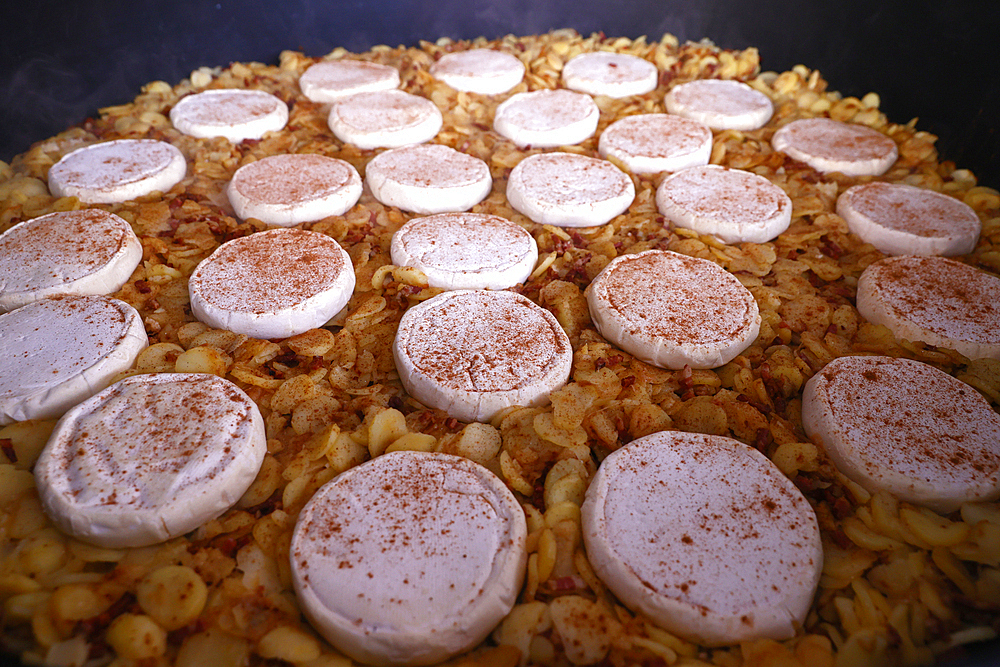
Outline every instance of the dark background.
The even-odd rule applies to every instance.
[[[660,38],[667,31],[683,41],[709,38],[723,48],[759,47],[763,70],[784,71],[799,63],[819,69],[834,90],[859,97],[873,90],[881,95],[882,110],[896,123],[918,118],[917,128],[938,134],[940,155],[974,171],[982,184],[1000,189],[1000,5],[996,0],[959,0],[955,2],[908,2],[776,0],[574,0],[558,2],[551,0],[383,0],[220,0],[212,3],[187,0],[124,3],[119,0],[39,1],[7,0],[0,9],[0,160],[8,161],[34,144],[96,114],[99,107],[130,102],[148,81],[163,80],[173,85],[199,66],[225,66],[234,61],[276,62],[281,49],[293,49],[318,57],[341,45],[357,53],[378,44],[415,46],[420,39],[537,34],[558,28],[574,28],[585,35],[601,30],[609,36]],[[994,641],[967,654],[955,654],[941,664],[985,667],[999,662],[1000,644]]]
[[[747,0],[567,0],[427,0],[264,0],[174,1],[123,3],[118,0],[39,1],[2,3],[0,22],[6,29],[0,43],[0,159],[8,161],[31,145],[95,114],[99,107],[131,101],[145,83],[158,79],[174,84],[196,68],[252,60],[274,64],[284,48],[320,57],[339,45],[360,52],[376,44],[414,45],[421,39],[535,34],[564,26],[585,34],[602,30],[609,36],[660,38],[667,31],[684,40],[710,39],[724,48],[759,47],[763,69],[783,71],[798,63],[820,70],[833,89],[859,97],[872,90],[881,95],[883,111],[896,123],[919,117],[918,128],[938,134],[941,156],[976,172],[983,184],[1000,187],[1000,45],[1000,4],[994,1],[918,2]]]

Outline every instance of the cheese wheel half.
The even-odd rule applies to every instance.
[[[822,570],[823,552],[817,519],[807,499],[763,453],[729,437],[666,431],[639,438],[605,458],[586,492],[581,521],[588,558],[596,573],[624,605],[649,617],[654,623],[686,639],[705,645],[723,645],[764,638],[787,639],[795,636],[810,607]]]
[[[505,484],[487,469],[467,459],[449,454],[402,451],[385,454],[343,473],[317,491],[298,517],[290,546],[292,577],[298,599],[310,623],[333,645],[357,661],[382,665],[434,665],[478,644],[501,622],[515,604],[524,574],[526,526],[523,510]]]

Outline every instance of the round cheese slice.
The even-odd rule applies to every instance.
[[[42,298],[59,294],[109,294],[117,291],[127,281],[142,258],[141,243],[129,224],[118,216],[100,209],[87,209],[78,211],[52,213],[20,223],[0,236],[0,312],[6,312]]]
[[[719,367],[730,361],[753,343],[759,332],[761,318],[755,298],[735,277],[713,262],[663,250],[648,250],[637,254],[620,256],[607,265],[588,287],[586,293],[591,316],[599,332],[608,340],[634,356],[661,368],[680,369],[686,365],[699,369]]]
[[[882,252],[891,255],[959,255],[971,253],[975,247],[981,231],[981,221],[973,209],[956,198],[930,190],[897,183],[872,182],[850,187],[838,197],[836,211],[847,223],[850,230]]]
[[[227,188],[227,195],[236,215],[243,219],[256,218],[269,225],[290,226],[343,214],[357,203],[363,190],[361,178],[354,166],[344,160],[311,154],[285,154],[269,156],[243,166],[236,171]]]
[[[683,170],[666,177],[657,189],[656,201],[659,211],[677,227],[692,229],[702,234],[714,236],[726,243],[752,242],[763,243],[774,238],[787,229],[791,220],[792,202],[786,193],[767,179],[751,172],[714,165],[707,165]]]
[[[237,385],[214,375],[165,373],[128,377],[73,408],[57,424],[34,469],[43,509],[61,530],[84,541],[108,548],[142,547],[183,535],[222,514],[238,501],[256,477],[267,449],[264,423],[256,404]]]
[[[562,71],[562,81],[567,88],[593,95],[602,95],[614,98],[619,98],[648,93],[656,88],[659,78],[658,70],[654,64],[642,58],[633,55],[605,52],[589,52],[575,56],[566,63]]]
[[[605,158],[615,158],[627,167],[633,173],[650,173],[678,171],[690,167],[708,164],[711,156],[713,136],[711,130],[703,124],[683,117],[666,114],[640,114],[625,117],[609,125],[600,136],[598,146],[600,155]]]
[[[511,206],[535,222],[565,227],[586,227],[602,225],[628,209],[635,197],[635,187],[630,177],[608,161],[572,153],[552,152],[528,156],[515,166],[508,179],[506,195]]]
[[[493,182],[488,166],[484,161],[441,144],[418,144],[384,151],[368,162],[365,171],[365,180],[375,199],[388,206],[395,206],[403,210],[423,214],[464,211],[482,201],[491,191]]]
[[[773,114],[773,104],[765,94],[740,81],[713,79],[700,79],[673,86],[664,97],[664,104],[667,111],[702,123],[713,129],[746,131],[758,129],[767,124]]]
[[[222,245],[196,267],[188,283],[192,313],[201,321],[211,326],[262,339],[284,338],[324,325],[346,305],[353,293],[355,276],[351,259],[335,240],[320,233],[292,228],[277,228],[232,240]]]
[[[806,382],[802,400],[803,427],[810,437],[821,443],[840,472],[871,492],[885,491],[902,500],[925,506],[940,513],[951,513],[963,503],[990,501],[1000,498],[1000,417],[974,388],[932,366],[908,359],[879,356],[851,356],[834,359]]]
[[[500,94],[508,91],[521,82],[525,72],[525,66],[518,58],[510,54],[490,49],[470,49],[444,55],[430,67],[430,74],[456,90],[488,95]]]
[[[485,468],[465,458],[446,454],[403,451],[382,455],[335,478],[316,493],[298,516],[290,547],[292,578],[301,607],[312,625],[341,652],[362,663],[385,665],[433,665],[478,644],[504,619],[516,601],[525,568],[526,521],[520,505],[501,480]]]
[[[577,144],[589,138],[595,133],[600,115],[599,108],[589,95],[562,89],[545,89],[514,94],[497,107],[494,118],[494,130],[520,147],[543,148]]]
[[[472,213],[446,213],[410,220],[392,236],[391,255],[393,264],[418,268],[426,275],[430,286],[448,289],[505,289],[524,282],[532,272],[538,257],[537,245],[532,235],[515,223],[497,216]]]
[[[48,186],[54,197],[75,197],[84,203],[120,203],[158,192],[166,192],[186,177],[187,163],[179,149],[163,141],[144,139],[124,139],[89,145],[70,152],[51,167],[48,173]]]
[[[204,90],[181,99],[170,111],[170,119],[175,128],[185,134],[200,138],[223,137],[237,144],[247,139],[261,139],[267,132],[278,131],[284,128],[289,118],[288,106],[278,97],[260,90],[230,89]]]
[[[505,291],[459,290],[444,293],[410,308],[402,317],[393,346],[396,367],[404,387],[412,396],[426,405],[443,410],[450,416],[465,421],[487,421],[502,409],[512,406],[537,406],[547,402],[549,394],[567,383],[572,363],[572,349],[568,337],[552,314],[519,294]]]
[[[443,116],[435,104],[428,99],[399,90],[378,91],[358,93],[333,103],[328,118],[328,125],[336,137],[342,142],[352,144],[361,149],[390,148],[425,142],[435,137],[443,125]]]
[[[768,458],[752,448],[731,438],[694,433],[660,432],[636,440],[605,458],[588,488],[582,508],[582,531],[589,561],[600,578],[623,603],[669,631],[696,643],[713,646],[764,638],[787,639],[795,636],[809,609],[822,571],[823,553],[817,519],[808,501]]]
[[[0,367],[0,424],[33,419],[52,419],[107,386],[115,375],[130,368],[138,355],[149,344],[140,314],[126,302],[102,296],[57,296],[34,302],[0,316],[0,346],[4,359]]]
[[[331,103],[357,93],[397,89],[401,83],[398,70],[393,67],[365,61],[345,59],[322,61],[308,67],[299,79],[299,86],[305,96],[311,101],[321,103]]]
[[[774,150],[782,152],[822,173],[837,172],[850,176],[877,176],[886,172],[895,162],[898,156],[898,150],[894,141],[883,133],[863,125],[847,123],[826,118],[811,118],[792,121],[774,133],[771,141]]]
[[[898,339],[921,342],[954,350],[971,359],[986,358],[1000,359],[1000,278],[953,260],[939,257],[892,257],[875,262],[866,268],[858,281],[856,302],[859,313],[870,322],[888,327]]]

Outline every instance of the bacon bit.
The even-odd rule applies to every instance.
[[[602,357],[595,360],[595,370],[599,370],[607,366],[607,358]]]
[[[768,446],[773,443],[773,438],[769,429],[761,427],[757,429],[754,441],[751,445],[760,452],[765,452]]]
[[[771,412],[771,408],[768,406],[760,402],[755,400],[744,394],[740,394],[736,397],[738,401],[746,403],[763,414],[767,415]]]
[[[830,537],[837,546],[842,549],[849,549],[852,547],[853,543],[840,528],[830,531]]]
[[[818,488],[813,480],[798,473],[792,480],[796,487],[805,494],[808,494],[817,490]]]
[[[156,298],[151,297],[144,302],[143,308],[150,311],[154,311],[160,308],[160,304]]]
[[[824,238],[824,242],[820,249],[826,255],[834,259],[838,259],[844,255],[846,251],[833,241]]]
[[[635,383],[637,379],[635,375],[631,375],[621,379],[621,385],[623,388],[627,388],[631,386]]]
[[[622,355],[616,354],[609,357],[608,358],[607,362],[609,366],[616,366],[622,362],[624,358]]]
[[[388,407],[401,411],[405,406],[403,399],[399,395],[395,395],[389,398]]]
[[[238,552],[252,540],[252,533],[248,533],[237,538],[227,535],[220,538],[215,542],[214,546],[224,555],[230,558],[234,558]],[[271,502],[270,498],[265,504]]]
[[[272,362],[281,364],[285,366],[293,367],[297,367],[300,362],[296,354],[290,350],[278,354],[277,356],[272,359]]]
[[[307,372],[312,372],[318,370],[324,366],[324,361],[322,357],[314,357],[307,363],[306,368]]]
[[[134,284],[135,289],[142,294],[147,294],[151,293],[152,289],[149,283],[145,280],[137,280]]]
[[[585,239],[577,232],[573,230],[568,230],[567,232],[571,239],[574,245],[578,247],[585,247],[586,243]]]
[[[828,335],[835,334],[837,333],[837,327],[836,325],[831,323],[827,328],[825,333]]]
[[[187,625],[172,631],[167,634],[167,643],[172,646],[180,646],[190,636],[203,632],[207,627],[207,622],[200,618]]]
[[[459,421],[455,418],[449,417],[445,422],[445,426],[450,430],[456,430],[459,426]]]
[[[849,500],[844,497],[839,497],[830,502],[831,510],[836,518],[840,520],[844,520],[853,514],[853,508]]]
[[[816,274],[810,270],[807,274],[810,284],[814,287],[818,288],[822,287],[827,284],[827,283]]]
[[[0,450],[7,458],[10,463],[15,463],[19,460],[10,438],[4,438],[0,440]]]
[[[568,591],[580,588],[580,583],[577,578],[571,575],[567,575],[556,579],[551,582],[551,588],[556,591]]]
[[[94,642],[100,640],[104,632],[112,620],[124,613],[141,613],[141,609],[134,594],[126,592],[103,612],[90,618],[79,621],[76,629],[83,632],[89,642]]]

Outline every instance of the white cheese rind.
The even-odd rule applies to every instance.
[[[145,139],[122,139],[85,146],[68,153],[50,168],[47,179],[50,191],[55,197],[76,197],[84,203],[120,203],[156,192],[165,192],[185,178],[187,171],[187,162],[180,150],[167,142]]]
[[[227,188],[227,195],[236,215],[242,219],[256,218],[269,225],[290,226],[343,214],[356,204],[364,190],[361,178],[354,166],[343,160],[312,154],[285,154],[266,157],[245,165],[236,171]]]
[[[289,116],[288,106],[278,97],[261,90],[229,89],[211,89],[185,96],[170,110],[170,119],[175,128],[185,134],[198,138],[223,137],[236,144],[247,139],[260,139],[268,132],[279,131],[286,126]]]
[[[858,312],[870,322],[888,327],[896,338],[919,342],[954,350],[971,359],[991,358],[1000,360],[1000,310],[996,307],[1000,300],[1000,279],[961,262],[940,257],[922,257],[890,257],[870,264],[858,280],[856,302]]]
[[[99,209],[52,213],[20,223],[0,236],[0,312],[6,312],[46,297],[62,294],[81,295],[100,295],[114,293],[122,287],[142,259],[142,246],[132,228],[123,218]]]
[[[492,472],[467,459],[453,455],[406,451],[385,454],[340,475],[317,492],[299,515],[290,546],[292,580],[301,606],[313,626],[337,648],[360,663],[402,665],[432,665],[478,645],[510,611],[516,601],[525,566],[526,523],[523,511],[511,492]]]
[[[566,227],[587,227],[601,225],[627,210],[635,199],[635,187],[630,177],[608,161],[571,153],[552,152],[533,155],[525,158],[515,166],[508,177],[506,194],[511,207],[538,223]]]
[[[591,52],[578,55],[570,59],[563,68],[561,76],[564,84],[567,88],[592,95],[602,95],[614,98],[620,98],[648,93],[657,87],[660,73],[654,64],[640,57],[609,52]]]
[[[849,230],[885,254],[894,255],[959,255],[971,253],[975,249],[981,230],[981,222],[975,211],[962,201],[942,193],[898,183],[876,182],[852,186],[837,198],[836,211],[847,223]]]
[[[395,206],[403,210],[426,215],[447,212],[466,211],[484,199],[492,189],[493,181],[487,164],[480,159],[440,144],[417,144],[384,151],[370,160],[365,169],[365,181],[375,198],[386,206]]]
[[[350,257],[334,239],[320,233],[293,228],[277,228],[228,241],[195,267],[188,284],[192,312],[197,319],[211,326],[262,339],[285,338],[324,325],[346,305],[353,293],[356,279]]]
[[[521,82],[525,72],[525,66],[518,58],[510,54],[490,49],[471,49],[445,54],[429,68],[430,74],[451,87],[457,90],[487,95],[497,95],[508,91]]]
[[[532,272],[538,257],[537,243],[529,233],[517,224],[497,216],[472,213],[447,213],[421,218],[415,218],[406,223],[392,236],[391,255],[393,264],[418,268],[426,275],[430,286],[449,290],[462,289],[505,289],[524,282]]]
[[[256,477],[266,452],[266,439],[263,420],[255,403],[233,383],[213,375],[167,373],[127,377],[72,409],[58,422],[34,469],[43,508],[61,530],[82,540],[108,548],[147,546],[180,536],[217,517],[236,503]]]
[[[299,86],[305,96],[313,102],[332,103],[358,93],[397,89],[401,83],[398,70],[393,67],[365,61],[344,59],[323,61],[315,64],[306,69],[299,79]]]
[[[552,314],[519,294],[506,291],[458,290],[443,293],[410,308],[402,317],[393,346],[393,353],[400,379],[409,394],[426,405],[440,409],[459,420],[486,422],[502,409],[515,405],[535,406],[547,403],[550,393],[567,383],[572,365],[572,348],[568,337]]]
[[[625,605],[648,616],[654,623],[689,640],[708,646],[731,644],[760,638],[787,639],[795,636],[810,607],[821,574],[823,555],[818,523],[809,502],[770,460],[749,446],[727,437],[666,431],[637,439],[606,457],[588,488],[582,508],[582,531],[588,558],[598,576]]]
[[[608,264],[585,290],[591,318],[601,335],[620,348],[646,362],[662,368],[680,369],[686,366],[699,369],[716,368],[727,363],[752,344],[759,333],[761,318],[755,298],[737,279],[713,262],[668,251],[648,250],[637,254],[620,256]]]
[[[340,141],[354,145],[361,149],[392,148],[429,141],[437,135],[443,124],[443,116],[435,104],[428,99],[399,90],[385,90],[360,93],[333,102],[328,118],[328,124],[332,132]]]
[[[834,359],[805,383],[802,400],[802,420],[806,434],[822,445],[840,472],[871,492],[885,491],[904,501],[921,505],[945,514],[958,509],[962,503],[991,501],[1000,498],[1000,418],[975,389],[930,365],[906,359],[877,356],[851,356]]]
[[[878,176],[886,172],[898,159],[898,150],[894,141],[884,134],[867,126],[833,120],[829,118],[808,118],[793,121],[783,126],[773,135],[771,143],[774,150],[782,152],[822,173],[838,172],[850,176]]]
[[[612,123],[602,133],[598,142],[599,154],[605,158],[614,158],[623,164],[632,172],[637,174],[679,171],[686,168],[708,164],[711,156],[713,137],[711,130],[704,124],[685,118],[668,114],[653,113],[628,116]]]
[[[34,302],[0,316],[0,343],[5,359],[0,368],[0,424],[33,419],[46,419],[60,416],[68,409],[106,387],[114,375],[130,368],[140,352],[148,346],[148,340],[140,314],[130,305],[122,301],[102,296],[57,296]]]
[[[537,91],[518,93],[513,95],[497,107],[494,117],[494,130],[520,147],[544,148],[578,144],[595,134],[601,111],[589,95],[562,89],[543,89]]]
[[[722,79],[700,79],[673,86],[664,97],[664,104],[667,111],[702,123],[713,129],[746,131],[758,129],[767,124],[773,114],[773,104],[765,94],[742,82]]]
[[[771,240],[787,229],[791,220],[792,202],[786,193],[767,179],[751,172],[712,165],[683,169],[667,177],[656,190],[657,209],[677,227],[692,229],[701,234],[714,236],[729,244],[744,242],[763,243]]]

